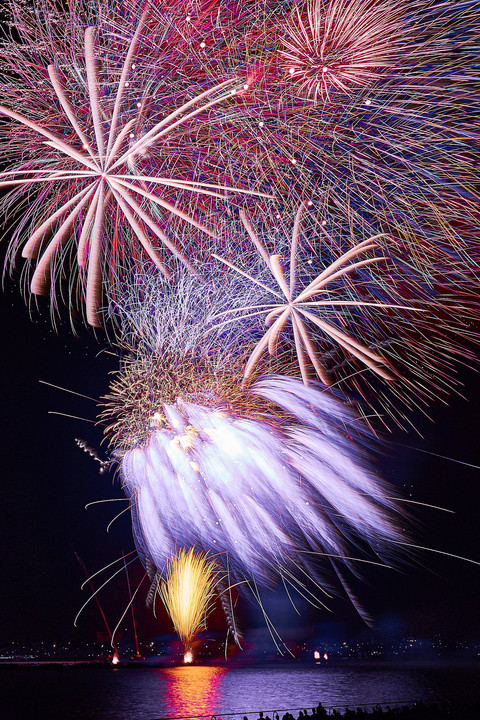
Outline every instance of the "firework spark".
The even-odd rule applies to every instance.
[[[281,302],[226,311],[224,314],[243,312],[250,316],[265,314],[265,324],[270,327],[256,346],[245,367],[244,380],[250,376],[264,351],[275,354],[280,335],[289,321],[293,329],[295,349],[303,381],[308,386],[307,357],[312,364],[319,378],[328,385],[329,380],[305,321],[312,323],[331,339],[383,378],[389,380],[395,379],[391,364],[360,341],[311,312],[311,309],[355,307],[396,308],[400,306],[383,303],[370,303],[359,300],[339,300],[335,294],[330,300],[330,284],[346,275],[372,264],[387,260],[385,256],[361,257],[379,247],[378,241],[385,236],[372,237],[358,244],[338,258],[296,295],[297,248],[299,240],[301,219],[305,207],[303,203],[297,211],[290,246],[290,263],[288,283],[281,264],[282,256],[268,254],[246,217],[242,214],[242,220],[259,253],[277,284],[281,293],[266,286],[270,294]],[[218,259],[254,283],[264,287],[262,283],[222,258],[213,255]],[[323,295],[324,299],[319,300],[318,295]]]
[[[175,630],[185,646],[184,662],[189,663],[193,661],[192,643],[196,635],[202,630],[206,628],[206,621],[214,594],[217,575],[217,567],[215,562],[202,553],[196,552],[194,548],[187,550],[182,548],[169,560],[164,576],[159,588],[159,593],[172,620]]]
[[[50,63],[46,70],[27,67],[30,84],[38,83],[52,102],[39,119],[37,111],[11,92],[12,108],[0,104],[0,114],[13,123],[6,125],[8,152],[11,158],[18,156],[19,164],[0,174],[0,188],[15,188],[3,205],[9,209],[27,194],[28,199],[36,190],[39,199],[30,203],[27,215],[35,227],[23,241],[22,256],[30,260],[39,259],[30,284],[31,293],[41,296],[48,293],[56,264],[65,262],[65,246],[75,238],[77,244],[76,261],[86,285],[86,314],[89,325],[101,326],[102,283],[112,252],[107,252],[109,244],[138,242],[143,258],[149,258],[165,277],[172,275],[156,246],[163,246],[193,272],[193,266],[169,230],[172,218],[192,231],[215,239],[215,231],[201,220],[201,200],[194,200],[191,211],[186,203],[168,200],[172,193],[197,196],[215,201],[224,201],[234,194],[243,193],[259,197],[269,194],[204,180],[205,170],[201,161],[188,172],[196,146],[186,155],[183,150],[183,165],[172,159],[169,144],[172,137],[177,139],[188,126],[194,138],[209,119],[209,114],[216,106],[228,104],[238,93],[244,92],[245,81],[233,75],[216,83],[207,77],[200,92],[197,79],[168,105],[157,102],[153,112],[148,110],[156,93],[151,86],[155,77],[151,50],[147,59],[139,47],[148,35],[149,3],[147,3],[130,38],[122,43],[113,28],[77,27],[73,38],[79,46],[72,49],[74,58],[64,73],[57,61]],[[116,64],[106,58],[107,48],[113,41],[118,47]],[[147,63],[147,74],[140,72],[136,63]],[[12,72],[18,68],[6,52]],[[127,257],[125,246],[120,252],[120,257]],[[23,113],[13,107],[26,105]],[[131,262],[138,252],[131,248]]]
[[[216,409],[179,401],[159,409],[167,421],[160,427],[152,429],[148,441],[123,454],[120,467],[124,490],[132,500],[132,515],[135,541],[141,559],[161,569],[178,547],[201,547],[205,552],[214,553],[218,564],[234,581],[268,585],[278,578],[308,595],[307,577],[325,580],[327,568],[333,566],[341,578],[340,565],[352,566],[349,542],[359,542],[373,549],[374,557],[387,557],[390,542],[400,537],[394,522],[395,502],[369,468],[365,453],[347,435],[360,431],[349,412],[330,396],[293,378],[271,377],[256,385],[254,391],[273,404],[290,419],[280,428],[277,423],[236,417]]]
[[[379,2],[375,0],[355,0],[351,2],[344,0],[307,0],[302,9],[296,6],[288,25],[280,55],[285,60],[286,70],[291,79],[299,84],[299,89],[315,99],[329,100],[331,91],[349,92],[353,86],[368,86],[382,68],[393,66],[390,56],[398,54],[398,46],[402,31],[402,6],[395,2]]]

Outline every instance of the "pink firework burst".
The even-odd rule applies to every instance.
[[[207,334],[221,332],[233,322],[237,325],[241,345],[250,349],[244,368],[244,387],[261,372],[261,362],[267,352],[291,363],[290,372],[298,370],[305,386],[314,383],[315,376],[326,385],[336,386],[350,398],[356,398],[361,415],[368,406],[367,425],[374,416],[387,425],[389,416],[403,428],[410,422],[403,408],[424,410],[433,400],[445,398],[457,385],[455,361],[472,362],[475,356],[469,342],[477,337],[472,326],[477,316],[474,297],[464,292],[453,297],[451,293],[426,286],[422,276],[411,264],[401,239],[385,233],[357,240],[353,232],[347,244],[341,247],[319,219],[312,202],[301,203],[292,222],[279,223],[279,233],[272,233],[272,226],[252,220],[244,211],[240,213],[242,224],[256,250],[255,254],[231,252],[229,257],[214,254],[215,258],[245,280],[253,292],[246,303],[234,298],[213,316]]]
[[[245,214],[241,214],[242,222],[276,284],[276,289],[267,286],[231,263],[215,255],[215,257],[254,283],[266,289],[272,297],[273,302],[232,311],[253,315],[265,315],[265,325],[269,328],[255,347],[246,365],[244,375],[245,380],[251,375],[261,356],[268,349],[269,354],[275,354],[280,337],[288,323],[292,327],[296,354],[303,381],[308,386],[308,360],[312,364],[318,377],[326,384],[330,383],[314,340],[309,331],[310,324],[318,331],[386,380],[393,380],[395,376],[392,366],[378,353],[373,351],[362,341],[315,314],[328,309],[332,310],[350,307],[362,308],[373,307],[378,309],[401,308],[399,305],[377,302],[366,302],[359,299],[341,298],[332,289],[341,278],[370,265],[384,261],[386,257],[377,255],[372,257],[368,255],[379,248],[378,242],[383,236],[369,238],[359,243],[339,257],[298,292],[297,263],[297,251],[301,230],[301,219],[306,206],[303,202],[297,211],[291,237],[289,270],[287,278],[279,254],[269,255]]]
[[[76,246],[76,260],[85,297],[87,323],[93,326],[101,326],[102,285],[108,270],[114,279],[123,258],[130,267],[137,257],[150,259],[167,279],[172,274],[163,257],[165,249],[189,269],[195,271],[177,236],[186,235],[195,246],[197,236],[215,238],[215,232],[207,221],[213,207],[238,193],[265,197],[269,194],[228,183],[229,171],[219,167],[218,157],[210,157],[209,138],[212,110],[233,101],[247,89],[247,81],[225,71],[218,81],[211,72],[203,72],[189,57],[182,67],[182,53],[177,57],[180,80],[176,77],[171,61],[165,62],[165,73],[159,72],[169,38],[179,39],[164,17],[153,16],[148,2],[143,10],[118,24],[119,18],[92,26],[85,17],[83,28],[73,9],[71,15],[72,37],[58,50],[54,30],[42,29],[41,56],[34,65],[30,57],[39,53],[33,42],[4,51],[11,71],[22,75],[24,97],[12,83],[6,105],[0,105],[0,115],[13,122],[2,124],[9,157],[18,161],[0,175],[0,188],[14,188],[3,202],[5,211],[24,201],[28,210],[14,235],[13,252],[21,243],[23,257],[37,262],[29,288],[34,295],[47,295],[58,275],[57,267],[65,264],[68,246]],[[33,107],[28,98],[37,99],[40,88],[46,100]],[[22,34],[31,41],[30,28],[20,26]],[[54,56],[54,61],[42,66],[45,55]],[[172,72],[171,88],[163,75]],[[22,54],[23,66],[18,62],[18,53]],[[48,32],[53,50],[48,49]]]
[[[17,251],[21,249],[34,273],[33,293],[49,293],[56,306],[56,289],[67,275],[77,304],[87,303],[87,321],[96,326],[101,322],[102,290],[109,284],[116,299],[119,284],[153,265],[167,277],[181,262],[191,269],[211,254],[213,244],[224,255],[226,238],[234,232],[239,197],[253,215],[261,195],[275,196],[279,204],[263,203],[261,212],[272,217],[307,197],[324,206],[326,223],[342,254],[350,226],[361,228],[362,238],[386,233],[401,238],[413,264],[430,283],[448,287],[460,277],[470,283],[478,253],[477,180],[470,113],[478,112],[477,73],[474,67],[476,11],[457,8],[454,2],[410,3],[407,12],[401,2],[357,0],[309,0],[295,11],[278,3],[201,0],[187,7],[175,0],[157,6],[136,0],[118,2],[75,0],[64,13],[50,0],[35,0],[34,10],[19,4],[12,7],[16,35],[0,42],[2,112],[0,116],[0,141],[8,169],[0,180],[8,191],[0,203],[0,212],[15,223],[9,258],[13,266]],[[288,82],[292,48],[315,48],[329,67],[318,82],[299,91],[300,76]],[[225,231],[217,243],[218,227]]]
[[[291,17],[280,54],[285,62],[285,70],[300,87],[315,100],[328,100],[333,90],[348,93],[353,87],[368,85],[380,69],[392,65],[392,54],[398,52],[398,40],[401,28],[401,8],[398,3],[373,0],[307,0],[301,11],[297,5]]]

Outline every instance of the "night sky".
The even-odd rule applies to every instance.
[[[2,442],[1,523],[1,575],[0,642],[68,639],[89,641],[103,625],[94,601],[73,628],[73,618],[89,594],[79,588],[85,577],[76,552],[91,573],[133,548],[127,512],[106,532],[107,523],[127,504],[117,502],[83,509],[89,501],[123,497],[119,484],[112,474],[99,475],[97,463],[75,446],[75,437],[84,438],[106,455],[101,428],[95,425],[96,403],[41,384],[43,380],[98,399],[108,389],[108,375],[118,364],[100,333],[98,341],[91,332],[80,328],[80,337],[74,338],[67,323],[61,326],[57,335],[51,328],[48,311],[32,310],[32,320],[20,294],[20,288],[7,279],[0,299],[2,336],[1,371]],[[430,409],[434,422],[417,417],[417,425],[424,437],[395,432],[378,464],[385,477],[407,497],[452,509],[456,514],[413,508],[416,543],[480,561],[478,512],[480,471],[401,446],[408,445],[480,465],[477,417],[480,398],[479,375],[468,370],[462,372],[464,398],[452,397],[449,407],[438,405]],[[357,593],[377,621],[379,629],[392,626],[421,637],[440,632],[453,639],[479,637],[480,567],[424,551],[405,561],[397,571],[374,570],[366,572],[365,584],[356,586]],[[295,619],[303,638],[331,625],[340,634],[361,631],[361,623],[345,599],[334,602],[335,616],[319,615],[307,610],[302,620]],[[110,623],[114,626],[128,600],[124,577],[107,586],[99,596]],[[172,631],[165,616],[154,622],[141,597],[136,612],[142,638]],[[281,630],[296,618],[281,601],[276,609],[276,621]],[[249,625],[261,624],[253,608],[246,609]],[[80,416],[91,422],[48,414],[50,410]],[[132,565],[132,583],[143,576],[138,562]]]

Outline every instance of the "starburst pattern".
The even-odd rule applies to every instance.
[[[476,15],[478,9],[472,1],[463,6],[413,0],[406,5],[392,0],[307,0],[295,6],[280,31],[278,53],[285,113],[283,145],[287,144],[288,132],[299,128],[291,161],[296,163],[291,185],[301,175],[304,181],[303,196],[326,202],[329,226],[339,235],[343,222],[362,226],[369,235],[389,232],[403,239],[416,268],[436,286],[443,272],[446,286],[460,277],[472,281],[472,267],[478,252],[478,230],[476,220],[479,193],[473,173],[478,137],[469,119],[478,113],[478,76],[474,55],[477,44]],[[271,131],[268,115],[264,135],[280,151],[277,134]],[[307,180],[313,167],[315,178],[310,188]]]
[[[331,91],[349,92],[353,86],[365,86],[377,75],[380,68],[392,65],[389,56],[395,54],[401,29],[401,7],[393,2],[378,2],[374,0],[355,0],[351,2],[344,0],[307,0],[302,11],[296,6],[287,29],[280,54],[286,61],[286,70],[299,87],[315,100],[329,100]]]
[[[64,125],[60,132],[50,127],[48,121],[36,120],[0,104],[0,114],[34,133],[33,146],[39,153],[27,163],[23,162],[0,175],[0,187],[17,189],[21,195],[42,187],[41,198],[50,193],[55,195],[47,207],[37,207],[29,211],[37,226],[21,249],[23,257],[33,260],[41,254],[31,281],[31,293],[39,295],[48,293],[55,263],[62,260],[66,243],[73,237],[77,238],[76,262],[86,277],[86,314],[89,325],[101,326],[102,283],[107,262],[107,247],[119,234],[123,240],[133,238],[165,277],[172,276],[156,246],[163,246],[192,271],[193,265],[167,230],[171,216],[192,230],[215,239],[215,231],[201,220],[198,212],[169,201],[161,191],[181,192],[223,201],[237,192],[266,197],[266,193],[188,178],[184,167],[175,172],[161,148],[185,126],[206,119],[212,108],[227,103],[238,93],[244,92],[245,82],[233,76],[198,92],[194,89],[147,129],[144,114],[151,89],[137,87],[134,62],[139,41],[144,32],[149,10],[148,2],[123,52],[123,61],[112,75],[100,67],[99,29],[92,26],[86,28],[83,35],[83,64],[76,58],[68,78],[54,62],[47,67],[48,90],[53,92],[58,111],[56,122]],[[144,168],[142,162],[156,146],[159,156],[155,166]],[[132,84],[140,98],[134,105],[128,91]],[[101,46],[104,50],[108,38],[103,37]]]
[[[366,239],[343,254],[297,293],[297,251],[301,229],[301,220],[305,207],[302,203],[296,214],[290,246],[290,259],[288,281],[282,266],[280,255],[269,255],[245,214],[241,214],[242,221],[279,290],[272,289],[228,261],[215,254],[216,258],[252,282],[262,287],[280,302],[233,309],[219,315],[244,313],[248,317],[265,314],[265,323],[269,328],[257,344],[245,366],[244,380],[250,376],[264,351],[274,355],[281,335],[288,323],[292,326],[296,354],[303,381],[308,385],[308,359],[313,366],[318,376],[324,383],[329,384],[329,379],[322,364],[321,358],[308,329],[311,323],[331,340],[386,380],[394,380],[397,374],[389,361],[373,351],[363,342],[312,312],[327,308],[364,307],[374,307],[380,309],[401,308],[399,305],[350,299],[338,299],[336,294],[331,294],[331,284],[349,274],[373,264],[388,260],[385,256],[364,257],[379,248],[379,241],[387,236],[377,236]]]
[[[288,25],[280,55],[286,62],[286,71],[299,86],[300,91],[304,90],[315,100],[329,100],[331,91],[349,92],[354,86],[366,86],[377,76],[379,69],[393,65],[390,56],[395,55],[402,28],[401,6],[394,2],[379,2],[375,0],[329,0],[307,0],[302,9],[296,6]]]

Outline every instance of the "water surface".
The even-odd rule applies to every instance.
[[[279,711],[289,709],[312,708],[320,702],[326,707],[385,703],[448,700],[480,703],[480,674],[477,668],[371,668],[367,667],[271,666],[240,667],[188,666],[159,669],[151,668],[135,669],[75,666],[53,666],[14,668],[0,668],[0,718],[7,720],[127,720],[154,720],[158,718],[236,713],[236,720],[251,713],[249,720],[258,717],[258,711]]]

